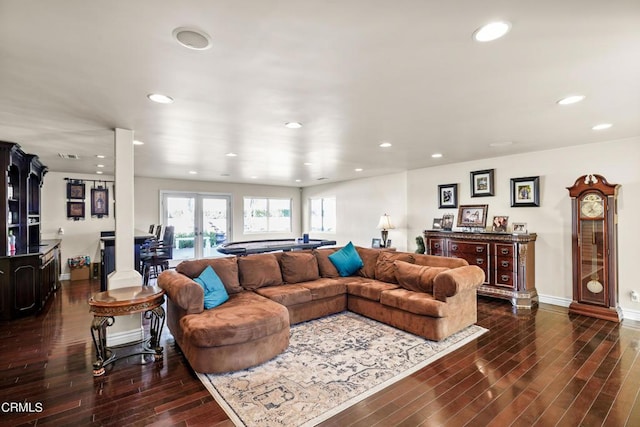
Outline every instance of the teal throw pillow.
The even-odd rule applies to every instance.
[[[207,266],[205,270],[201,273],[199,277],[195,278],[194,281],[201,285],[204,290],[204,308],[208,309],[216,307],[228,300],[229,297],[224,285],[219,277],[215,272],[211,266]]]
[[[363,262],[353,244],[350,241],[346,246],[339,250],[328,256],[329,259],[334,265],[341,277],[350,276],[364,266]]]

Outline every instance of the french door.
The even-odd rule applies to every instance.
[[[173,251],[174,260],[195,259],[217,255],[215,247],[227,241],[231,241],[231,233],[232,227],[231,196],[217,194],[161,191],[161,218],[164,225],[174,226],[175,240],[175,247]]]

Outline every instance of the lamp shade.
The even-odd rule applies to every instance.
[[[392,224],[390,219],[390,215],[385,214],[380,217],[380,218],[379,222],[377,226],[378,229],[385,230],[393,229],[395,228]]]

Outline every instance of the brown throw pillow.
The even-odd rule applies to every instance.
[[[445,267],[438,267],[422,266],[400,261],[394,261],[395,274],[398,284],[405,289],[417,292],[433,293],[433,286],[434,278],[441,272],[449,269]]]
[[[362,277],[373,279],[375,276],[376,269],[376,265],[379,255],[381,251],[377,249],[366,248],[358,246],[355,247],[359,255],[363,262],[364,266],[360,269],[359,269],[357,274]]]
[[[228,294],[240,293],[244,290],[240,285],[238,274],[238,270],[237,257],[232,256],[230,257],[210,258],[187,261],[183,261],[176,266],[176,271],[193,279],[197,277],[203,272],[206,267],[210,265],[222,281]]]
[[[318,264],[313,253],[287,252],[283,252],[280,261],[283,279],[285,283],[297,283],[315,280],[320,278]]]
[[[394,261],[402,261],[414,264],[414,258],[413,254],[388,251],[377,251],[380,253],[377,260],[375,268],[375,279],[389,283],[397,283],[395,272]]]
[[[340,275],[334,264],[330,261],[329,256],[330,255],[338,250],[338,248],[324,248],[322,249],[314,249],[313,252],[316,257],[321,277],[326,278],[335,278],[340,277]]]
[[[279,262],[274,254],[257,254],[238,258],[238,262],[240,282],[243,288],[247,290],[254,290],[264,286],[279,285],[283,283]]]

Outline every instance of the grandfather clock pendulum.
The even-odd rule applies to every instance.
[[[617,193],[620,185],[608,183],[603,176],[595,174],[583,175],[575,181],[574,185],[568,188],[572,203],[572,241],[573,263],[573,299],[568,312],[619,322],[623,319],[618,300],[617,232]]]

